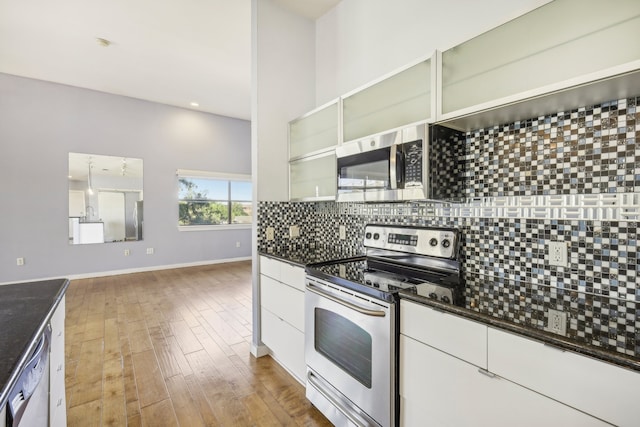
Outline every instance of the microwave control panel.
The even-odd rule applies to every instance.
[[[405,187],[409,187],[422,186],[423,180],[423,145],[421,139],[403,144],[403,148],[405,159]]]

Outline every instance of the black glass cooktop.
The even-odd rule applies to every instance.
[[[416,287],[425,282],[448,287],[454,286],[457,279],[446,273],[413,268],[393,263],[387,263],[379,260],[362,257],[358,258],[310,265],[306,267],[307,274],[353,290],[362,292],[368,295],[384,300],[391,301],[400,290],[416,290]]]

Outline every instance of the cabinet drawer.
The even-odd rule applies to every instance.
[[[306,364],[304,354],[304,334],[285,321],[280,319],[264,307],[261,310],[261,315],[262,341],[268,347],[273,358],[278,361],[281,365],[295,376],[300,382],[305,383]]]
[[[260,274],[268,276],[276,280],[280,280],[281,274],[280,270],[283,263],[280,262],[265,256],[260,256]]]
[[[405,300],[401,300],[400,319],[400,329],[401,333],[423,343],[438,349],[475,365],[487,369],[487,326],[450,314],[442,312],[420,304]]]
[[[49,427],[67,427],[66,410],[66,404],[64,400],[64,395],[60,400],[55,403],[55,406],[52,406],[50,410],[50,422]]]
[[[281,268],[281,277],[280,281],[300,291],[304,292],[305,288],[305,280],[306,276],[304,268],[296,266],[286,263],[282,263]]]
[[[461,426],[524,427],[553,426],[581,427],[590,426],[605,426],[602,421],[497,376],[492,377],[479,372],[479,368],[412,339],[401,335],[400,340],[401,361],[400,366],[401,425],[405,427],[419,427],[428,425],[457,427]]]
[[[266,276],[261,276],[261,306],[268,309],[275,315],[281,318],[289,323],[300,331],[304,333],[304,293],[287,285],[276,281]]]
[[[568,351],[564,351],[547,346],[540,342],[489,327],[489,370],[512,381],[618,426],[637,426],[640,419],[640,408],[637,404],[637,392],[640,388],[640,373],[632,371]]]

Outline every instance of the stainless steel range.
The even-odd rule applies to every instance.
[[[457,229],[395,226],[366,225],[364,238],[365,256],[310,265],[306,268],[307,276],[305,299],[305,355],[307,367],[307,398],[336,426],[397,426],[399,418],[398,369],[397,363],[399,306],[398,292],[404,289],[451,304],[464,305],[463,286],[458,258],[460,235]]]

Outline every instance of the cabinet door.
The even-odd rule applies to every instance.
[[[435,83],[435,67],[431,68],[436,60],[428,59],[385,78],[361,90],[345,96],[342,103],[343,121],[343,141],[346,142],[387,131],[410,124],[431,120],[435,102],[434,91]]]
[[[401,300],[400,319],[400,325],[401,333],[475,365],[487,369],[487,326],[450,314],[438,311],[420,304],[405,300]]]
[[[619,426],[637,426],[640,419],[640,408],[637,404],[637,393],[640,388],[640,373],[622,368],[568,351],[564,351],[547,346],[540,342],[489,327],[489,370],[526,387]]]
[[[465,114],[535,96],[554,90],[558,90],[617,74],[622,71],[612,71],[622,65],[636,63],[640,56],[640,3],[636,0],[623,0],[612,2],[605,2],[598,0],[562,0],[549,3],[442,53],[442,118]]]
[[[496,376],[491,377],[479,372],[477,367],[446,354],[405,336],[400,335],[400,367],[401,425],[405,427],[438,426],[489,426],[496,427],[529,426],[533,427],[546,426],[563,426],[567,427],[602,426],[603,422],[574,409]]]
[[[320,155],[306,158],[290,162],[290,200],[331,200],[335,199],[337,187],[337,169],[335,151]]]
[[[66,426],[66,404],[65,381],[65,297],[63,297],[60,302],[50,321],[52,335],[51,336],[50,359],[50,389],[49,393],[50,415],[50,427],[61,427]]]
[[[305,384],[306,365],[304,355],[304,334],[286,322],[263,307],[261,311],[262,339],[263,343],[270,349],[270,354],[286,369],[294,375],[301,383]]]
[[[309,113],[304,116],[289,123],[289,152],[290,160],[315,153],[334,147],[338,144],[339,132],[338,133],[339,113],[338,101],[335,101],[325,106],[319,108]]]
[[[302,332],[304,332],[304,293],[289,286],[263,275],[261,278],[261,305]]]

